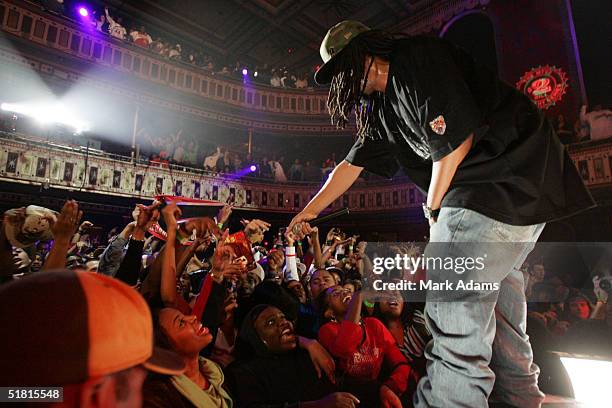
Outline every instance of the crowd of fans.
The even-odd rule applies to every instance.
[[[267,247],[261,244],[272,225],[262,220],[240,220],[239,227],[232,235],[226,226],[231,223],[232,207],[223,206],[215,218],[191,218],[181,223],[182,210],[173,202],[138,205],[132,213],[133,220],[104,244],[91,233],[94,227],[89,221],[81,222],[82,212],[75,201],[67,201],[59,213],[33,206],[7,211],[2,228],[3,300],[25,285],[34,294],[39,280],[66,279],[67,272],[52,272],[56,269],[80,270],[74,275],[96,274],[122,283],[122,290],[140,294],[150,307],[153,324],[152,339],[156,347],[173,352],[185,366],[184,374],[164,375],[153,370],[144,381],[143,391],[144,406],[209,406],[293,406],[334,407],[373,406],[400,407],[409,400],[418,378],[424,374],[423,348],[429,337],[422,315],[422,305],[404,304],[400,296],[388,295],[377,309],[365,302],[360,289],[364,271],[366,243],[335,229],[328,231],[322,246],[317,228],[309,228],[296,235],[290,231],[277,234]],[[48,302],[35,320],[44,319],[46,313],[65,306]],[[101,337],[121,337],[122,333],[104,333],[106,326],[93,331]],[[4,354],[9,348],[2,347],[2,359],[10,365],[18,363]],[[148,236],[154,225],[166,232]],[[13,367],[5,367],[3,381],[10,377]],[[53,344],[58,341],[47,337],[33,340]],[[85,387],[89,378],[82,373],[78,383]],[[5,345],[15,340],[12,333],[1,340]],[[51,246],[42,242],[43,238],[53,238]],[[52,355],[57,351],[45,346],[46,352]],[[124,316],[128,323],[134,323],[134,317]],[[81,311],[71,309],[70,314],[80,315]],[[109,370],[103,375],[115,375],[116,371]],[[123,316],[115,315],[119,326]],[[4,324],[5,331],[13,332],[12,328]],[[3,305],[2,314],[10,311]]]
[[[190,47],[182,45],[180,41],[173,41],[163,36],[154,35],[141,24],[129,23],[118,16],[113,16],[106,6],[103,10],[93,10],[90,16],[75,16],[75,10],[66,10],[63,1],[53,0],[41,0],[43,7],[51,11],[70,17],[74,17],[76,21],[84,22],[104,35],[108,35],[118,40],[128,42],[136,46],[150,51],[170,60],[177,61],[197,67],[205,71],[210,75],[220,75],[242,80],[246,77],[251,81],[279,88],[290,88],[305,89],[311,87],[313,83],[313,72],[294,72],[285,67],[255,66],[240,62],[239,59],[222,61],[207,54],[203,48]],[[245,75],[243,69],[247,70]]]
[[[3,265],[0,290],[0,319],[4,332],[0,342],[1,358],[5,363],[0,383],[12,383],[23,370],[17,367],[38,367],[46,361],[58,361],[64,331],[45,332],[45,336],[30,336],[29,327],[51,319],[54,324],[59,309],[78,317],[87,314],[87,301],[78,309],[73,298],[59,295],[53,291],[72,290],[76,278],[86,290],[97,285],[116,288],[132,305],[142,303],[137,317],[130,307],[119,313],[109,292],[97,300],[114,323],[88,329],[86,318],[69,325],[92,344],[113,339],[124,348],[133,341],[124,326],[154,321],[149,333],[156,349],[126,360],[122,349],[108,355],[108,369],[97,376],[140,376],[144,406],[297,407],[394,407],[409,406],[417,382],[425,373],[425,347],[431,336],[424,317],[424,304],[390,291],[374,295],[361,289],[374,276],[366,242],[332,227],[321,242],[320,230],[305,225],[299,232],[289,231],[259,219],[236,219],[232,206],[219,207],[215,217],[182,217],[189,210],[168,199],[134,207],[130,221],[105,235],[90,222],[82,220],[83,215],[76,201],[67,201],[59,213],[35,205],[6,211],[0,233],[0,258]],[[541,263],[525,267],[529,308],[529,331],[536,361],[541,367],[540,385],[545,392],[571,395],[561,364],[547,352],[564,343],[588,347],[591,353],[598,347],[607,347],[612,321],[612,308],[606,308],[608,296],[596,276],[591,295],[569,288],[562,278],[548,272]],[[52,367],[63,375],[35,375],[36,385],[71,385],[65,390],[68,402],[85,392],[93,377],[84,372],[65,373],[75,366],[65,362],[61,367]],[[404,271],[390,279],[424,279],[424,271]],[[166,353],[166,368],[144,362],[153,354]],[[418,257],[420,249],[416,245],[398,246],[394,251]],[[80,348],[76,356],[86,362],[93,358]],[[132,372],[139,364],[151,371],[146,375]],[[16,313],[15,295],[20,305],[35,304]],[[116,398],[129,398],[129,391],[115,393]],[[15,343],[26,350],[15,354]],[[141,392],[136,380],[132,392]],[[26,330],[28,341],[18,339]],[[57,382],[70,377],[72,382]]]

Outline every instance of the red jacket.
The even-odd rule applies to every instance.
[[[362,326],[346,320],[341,323],[331,322],[324,324],[319,331],[319,341],[331,354],[339,360],[339,366],[341,371],[352,377],[369,380],[374,380],[378,379],[383,362],[388,366],[391,372],[389,378],[383,383],[398,395],[402,395],[406,390],[411,369],[407,361],[398,348],[395,339],[385,326],[378,319],[367,317],[362,320]]]

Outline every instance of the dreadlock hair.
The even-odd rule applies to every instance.
[[[358,35],[338,54],[334,63],[334,75],[331,81],[327,105],[331,118],[331,123],[340,129],[344,129],[349,120],[350,111],[355,108],[357,131],[357,138],[373,137],[375,120],[380,105],[379,98],[375,97],[369,98],[362,94],[362,79],[364,79],[364,64],[366,56],[377,57],[389,60],[392,52],[396,36],[381,30],[369,30]]]

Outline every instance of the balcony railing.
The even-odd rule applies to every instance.
[[[158,167],[146,163],[132,162],[129,157],[113,155],[97,150],[38,141],[34,141],[12,133],[0,133],[0,181],[26,184],[99,194],[148,199],[158,194],[181,195],[187,197],[231,202],[238,208],[282,212],[294,212],[302,208],[318,190],[321,184],[295,183],[271,183],[262,180],[217,174],[183,166]],[[416,187],[406,179],[396,179],[388,182],[357,183],[345,194],[332,204],[332,209],[346,207],[359,212],[375,212],[385,210],[398,210],[419,207],[425,198]],[[589,142],[570,146],[570,153],[587,185],[593,188],[608,187],[612,186],[612,140],[598,142]]]

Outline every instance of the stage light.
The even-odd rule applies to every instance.
[[[251,165],[250,167],[250,171],[253,172],[255,172],[257,170],[257,166],[255,165]]]
[[[89,123],[79,119],[60,102],[39,104],[24,104],[2,103],[0,109],[6,111],[19,114],[30,117],[42,124],[55,123],[65,125],[72,128],[78,134],[90,129]]]
[[[563,353],[558,353],[569,376],[574,392],[574,397],[581,407],[592,408],[605,406],[609,401],[609,380],[612,376],[612,360],[601,357]]]
[[[255,71],[254,73],[254,77],[257,77],[258,75],[258,71]]]
[[[248,71],[247,68],[243,68],[242,71],[242,75],[244,76],[248,75]]]
[[[89,10],[88,12],[87,8],[81,6],[81,7],[78,8],[78,12],[80,16],[85,17],[87,17],[89,14]]]

